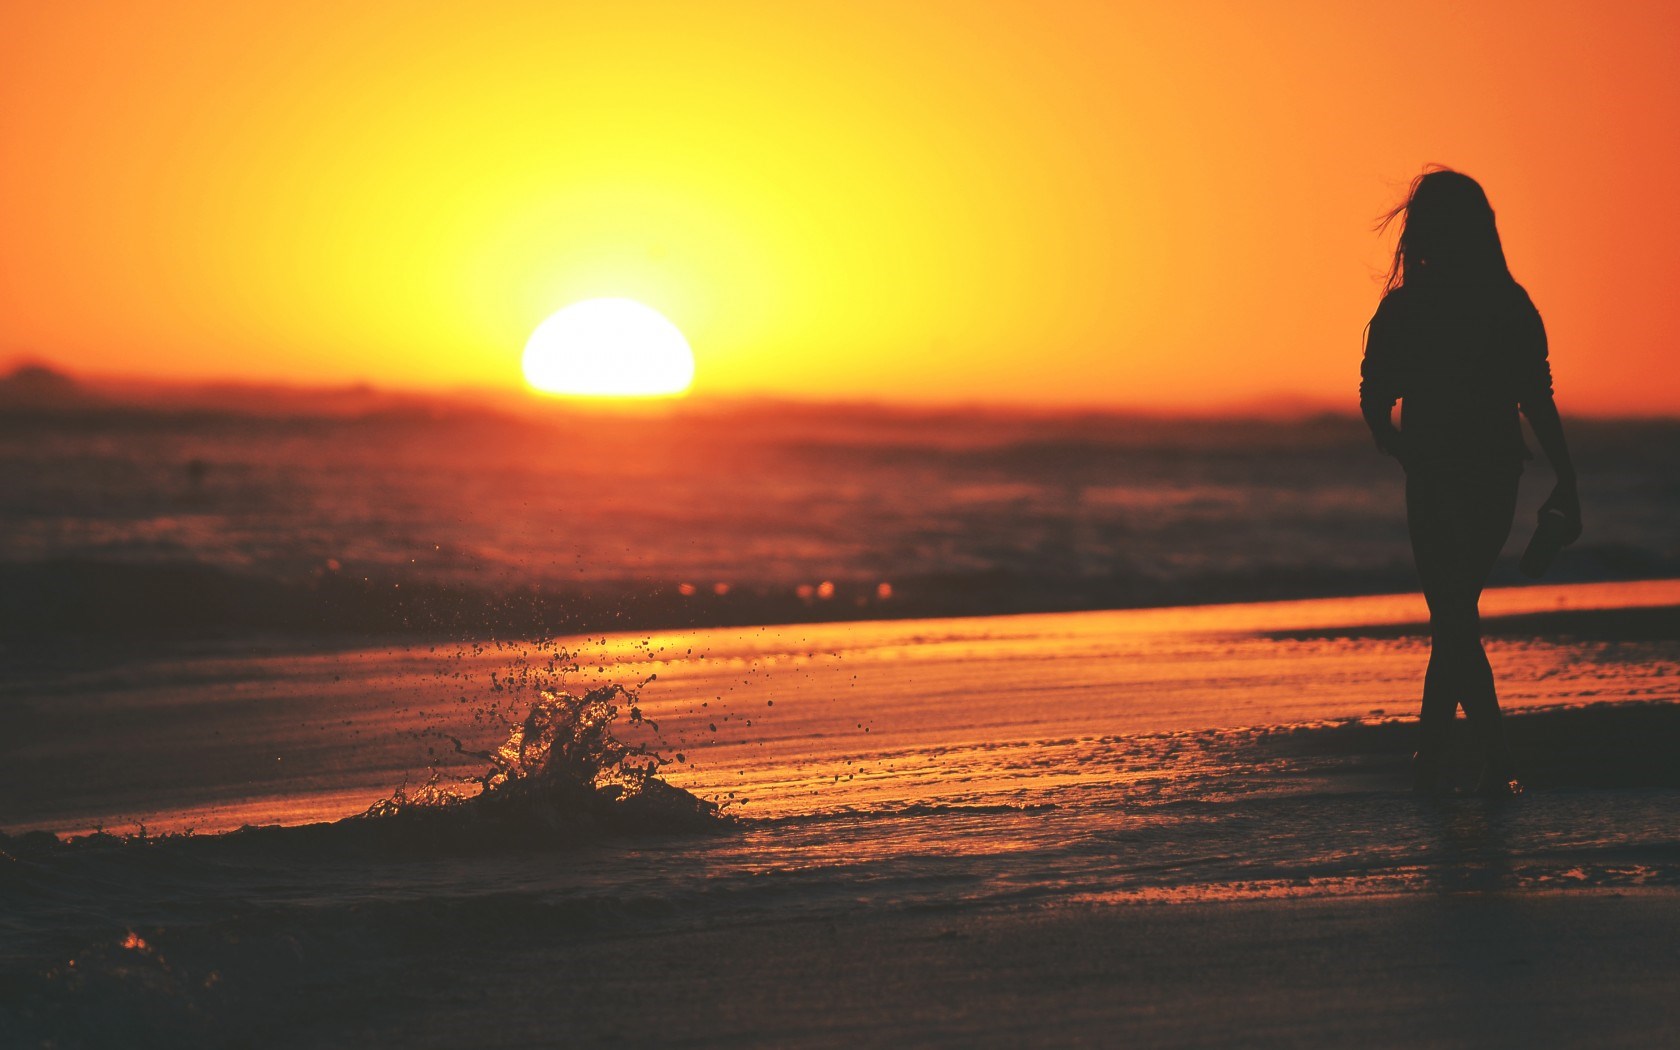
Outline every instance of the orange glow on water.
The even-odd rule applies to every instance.
[[[73,369],[190,378],[217,376],[412,386],[517,385],[524,339],[558,304],[611,295],[657,304],[697,347],[704,391],[895,399],[1194,405],[1283,394],[1348,402],[1385,246],[1369,225],[1426,161],[1459,166],[1489,187],[1515,270],[1546,314],[1566,407],[1680,411],[1680,370],[1668,365],[1665,311],[1680,223],[1669,183],[1680,151],[1680,81],[1671,74],[1680,8],[1654,3],[1595,8],[1514,3],[1337,6],[1299,1],[1282,5],[852,4],[840,9],[744,4],[510,5],[424,9],[394,4],[11,4],[0,15],[0,266],[0,356],[34,352]]]
[[[1142,778],[1167,783],[1226,770],[1226,756],[1205,746],[1211,728],[1292,726],[1410,718],[1427,649],[1423,598],[1416,594],[1128,611],[728,628],[590,639],[591,665],[604,680],[648,681],[639,703],[679,760],[661,771],[672,784],[773,817],[1017,792],[1077,793]],[[122,820],[141,818],[154,833],[327,820],[361,812],[403,780],[406,763],[436,761],[414,751],[414,741],[437,727],[438,709],[412,705],[416,654],[400,649],[303,656],[279,653],[238,666],[300,713],[288,760],[263,784],[248,783],[246,767],[233,762],[190,803],[171,789],[147,806],[125,799]],[[1489,644],[1494,663],[1512,684],[1501,701],[1511,711],[1614,697],[1669,704],[1680,690],[1672,659],[1600,664],[1568,646],[1500,639]],[[1663,608],[1680,601],[1680,580],[1502,589],[1487,591],[1481,608],[1487,617],[1611,608]],[[274,731],[257,705],[214,705],[222,677],[206,676],[175,688],[147,690],[145,704],[202,707],[219,738],[233,740]],[[168,777],[196,762],[207,724],[150,760]],[[450,665],[451,673],[507,670],[507,653],[496,647]],[[1336,629],[1414,624],[1411,639],[1343,639]],[[112,814],[64,812],[41,824],[57,831],[89,831]],[[338,724],[349,717],[359,729],[322,748],[304,725]],[[482,763],[458,757],[444,772],[482,773]]]

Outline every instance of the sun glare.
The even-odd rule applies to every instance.
[[[695,368],[691,349],[681,332],[658,311],[628,298],[600,298],[582,301],[563,308],[542,322],[531,335],[523,352],[522,367],[527,382],[536,390],[559,395],[626,397],[680,395],[691,385]]]

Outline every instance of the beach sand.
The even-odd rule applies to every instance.
[[[627,1043],[825,1046],[859,1045],[1422,1046],[1663,1046],[1680,1039],[1680,1007],[1673,994],[1680,971],[1680,894],[1639,892],[1611,895],[1561,893],[1268,901],[990,911],[876,912],[860,909],[838,920],[734,925],[692,932],[573,941],[558,931],[482,970],[483,959],[440,951],[395,1011],[355,990],[321,989],[310,997],[327,1017],[294,1033],[309,1044],[524,1046]]]
[[[16,676],[0,688],[2,925],[0,1023],[23,1045],[541,1045],[672,1042],[685,1045],[1362,1043],[1397,1045],[1659,1045],[1675,1038],[1680,927],[1680,583],[1662,582],[1493,590],[1483,602],[1511,740],[1531,790],[1516,801],[1411,794],[1404,769],[1426,648],[1417,595],[1117,612],[769,627],[578,639],[307,652],[276,643],[147,654]],[[647,821],[622,808],[585,821],[551,809],[529,823],[489,822],[469,806],[327,825],[407,786],[484,773],[483,758],[545,691],[606,683],[645,684],[629,699],[656,728],[619,721],[616,731],[665,757],[659,777],[722,807],[722,816]],[[148,837],[59,840],[43,833],[133,832],[143,821]]]

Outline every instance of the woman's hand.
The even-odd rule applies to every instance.
[[[1564,544],[1574,543],[1580,536],[1582,532],[1581,510],[1578,490],[1573,479],[1559,480],[1552,492],[1540,507],[1539,514],[1543,516],[1550,511],[1556,510],[1564,515],[1566,527]]]

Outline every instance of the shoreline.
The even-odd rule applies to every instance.
[[[487,631],[433,630],[407,633],[294,631],[262,628],[220,635],[97,635],[66,631],[12,631],[0,637],[0,662],[13,661],[12,670],[24,676],[163,658],[317,655],[475,644],[525,644],[535,640],[565,641],[758,629],[829,629],[878,624],[966,622],[1025,617],[1100,616],[1110,614],[1146,614],[1182,610],[1198,612],[1248,607],[1285,608],[1348,602],[1410,600],[1414,615],[1388,615],[1379,623],[1354,622],[1268,632],[1275,638],[1327,637],[1332,630],[1346,637],[1389,638],[1428,633],[1423,595],[1415,590],[1379,590],[1340,594],[1311,594],[1279,598],[1020,610],[955,611],[926,614],[907,610],[900,614],[686,623],[658,621],[642,626],[532,633]],[[1680,636],[1680,577],[1661,576],[1626,580],[1524,584],[1490,587],[1483,594],[1484,635],[1569,631],[1569,617],[1635,612],[1640,630],[1656,629],[1659,638]],[[1598,598],[1600,594],[1626,595],[1654,591],[1650,597]],[[1585,595],[1586,604],[1566,604]]]

